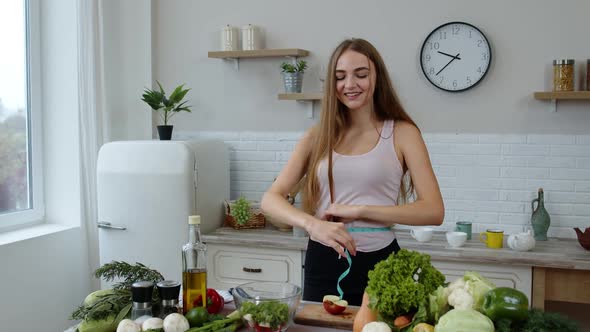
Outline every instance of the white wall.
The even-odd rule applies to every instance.
[[[147,139],[152,136],[152,116],[151,112],[140,99],[145,87],[150,87],[152,78],[151,9],[151,1],[137,0],[120,1],[116,0],[101,0],[101,9],[103,17],[102,33],[103,53],[105,66],[104,79],[106,124],[105,129],[105,141]]]
[[[192,114],[181,114],[172,121],[178,128],[184,130],[251,130],[256,131],[305,130],[315,121],[305,118],[306,106],[292,101],[277,101],[277,94],[282,90],[279,65],[285,59],[241,59],[239,71],[234,70],[233,63],[207,57],[207,52],[219,49],[220,30],[226,23],[238,26],[251,23],[266,29],[266,48],[304,48],[312,53],[307,59],[311,64],[304,81],[304,91],[318,90],[317,65],[326,60],[333,49],[345,37],[363,37],[374,43],[384,58],[402,102],[424,132],[495,133],[549,133],[590,134],[590,102],[560,102],[558,113],[547,113],[548,103],[532,99],[533,92],[551,89],[551,61],[556,58],[574,58],[583,68],[589,55],[585,25],[590,7],[588,0],[571,0],[566,3],[548,0],[498,1],[447,0],[443,1],[400,1],[370,0],[361,2],[348,0],[302,0],[297,2],[256,0],[244,1],[227,1],[155,0],[153,16],[154,77],[170,88],[183,82],[193,89],[188,95],[195,108]],[[438,25],[454,20],[472,23],[484,31],[493,47],[493,65],[485,80],[472,90],[460,94],[440,91],[427,82],[420,69],[418,60],[423,39]]]
[[[86,258],[87,248],[82,240],[83,235],[79,227],[50,235],[46,235],[15,243],[0,246],[0,264],[2,273],[0,285],[0,306],[2,325],[2,331],[24,332],[39,331],[63,331],[74,323],[67,319],[90,291],[89,282],[90,276],[86,267]]]
[[[444,222],[440,229],[452,229],[457,221],[473,221],[475,233],[490,228],[499,228],[508,233],[520,232],[530,225],[531,209],[531,200],[537,197],[537,188],[542,187],[545,192],[545,206],[552,218],[548,236],[570,238],[576,237],[573,227],[587,227],[590,216],[590,135],[546,135],[452,134],[438,133],[424,136],[443,196],[446,211]],[[176,139],[193,139],[214,138],[224,140],[230,149],[231,195],[234,200],[243,195],[250,200],[259,200],[287,161],[297,141],[304,132],[243,132],[189,131],[177,133]]]

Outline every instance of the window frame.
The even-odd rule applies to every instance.
[[[28,147],[27,164],[28,182],[31,195],[30,199],[31,207],[25,210],[0,214],[0,231],[5,231],[30,225],[43,223],[45,216],[43,162],[43,151],[42,140],[43,136],[42,115],[41,69],[40,12],[40,0],[23,0],[25,7],[25,33],[27,89],[26,101],[27,115],[27,143]]]

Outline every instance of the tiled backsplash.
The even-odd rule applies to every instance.
[[[562,135],[427,134],[423,135],[443,194],[446,210],[445,219],[441,228],[450,229],[458,220],[468,220],[474,222],[474,233],[491,227],[504,229],[508,233],[520,231],[529,224],[531,213],[531,200],[536,197],[538,188],[543,188],[545,192],[545,205],[551,217],[550,236],[574,238],[573,227],[590,227],[590,136]],[[259,200],[288,159],[302,132],[177,132],[174,138],[178,140],[193,139],[219,139],[225,141],[230,150],[231,190],[232,200],[242,195],[251,200]]]

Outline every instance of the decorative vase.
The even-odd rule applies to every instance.
[[[535,240],[540,241],[547,241],[547,232],[550,226],[550,217],[547,211],[544,206],[544,193],[542,188],[539,188],[538,193],[538,198],[533,199],[531,203],[532,210],[531,223],[533,228]],[[537,207],[535,210],[535,202],[537,202]]]
[[[157,128],[160,140],[171,140],[171,138],[173,130],[173,126],[171,125],[158,125]]]
[[[299,72],[290,73],[284,72],[286,73],[282,73],[285,90],[286,93],[301,93],[302,89],[303,73]]]

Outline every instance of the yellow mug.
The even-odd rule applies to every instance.
[[[485,243],[489,248],[498,249],[503,247],[503,230],[491,229],[489,229],[485,232],[480,233],[479,237],[481,242]]]

